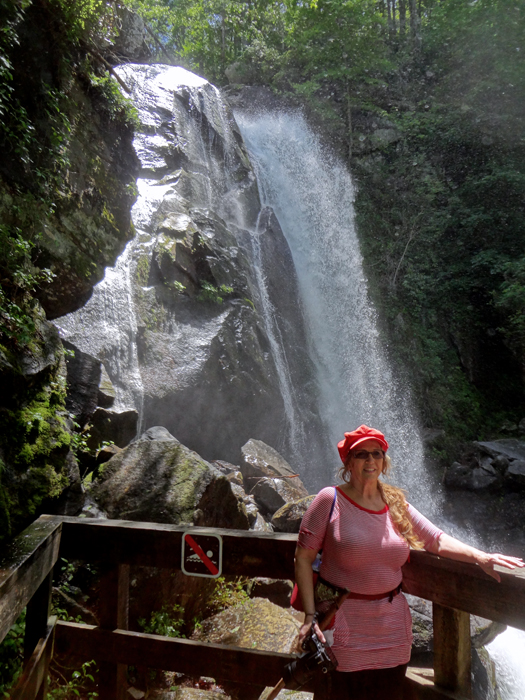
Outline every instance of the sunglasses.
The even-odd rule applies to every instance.
[[[371,451],[365,450],[360,450],[353,454],[354,459],[362,460],[366,460],[368,457],[368,455],[371,455],[373,459],[378,460],[384,458],[384,452],[380,450],[375,450]]]

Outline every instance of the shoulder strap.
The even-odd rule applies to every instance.
[[[335,503],[337,499],[337,486],[334,486],[334,499],[332,502],[332,507],[330,508],[330,512],[328,516],[328,521],[329,523],[332,517],[332,513],[334,512]]]

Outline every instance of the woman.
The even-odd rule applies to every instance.
[[[310,630],[315,611],[312,565],[318,552],[322,549],[321,581],[352,591],[335,616],[334,628],[323,635],[315,624],[315,630],[323,641],[326,635],[339,664],[333,676],[332,697],[371,700],[384,696],[392,700],[402,700],[403,679],[410,656],[412,637],[411,615],[406,600],[400,590],[402,579],[401,567],[407,561],[410,547],[421,548],[444,557],[477,564],[488,574],[500,581],[494,565],[510,568],[525,566],[521,559],[482,552],[446,535],[406,502],[402,491],[379,480],[380,474],[386,474],[391,462],[386,455],[388,444],[381,431],[362,425],[355,431],[347,433],[337,447],[344,466],[340,473],[345,483],[341,486],[322,489],[310,506],[301,523],[295,560],[296,581],[306,616],[299,635],[300,644]]]

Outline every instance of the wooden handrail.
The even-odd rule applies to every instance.
[[[62,520],[58,517],[51,518],[45,516],[38,519],[12,541],[3,553],[0,559],[0,643],[4,638],[6,634],[52,570],[58,558]]]
[[[186,527],[129,521],[93,520],[47,515],[41,517],[14,541],[0,562],[0,642],[23,608],[28,605],[29,626],[26,636],[26,652],[31,658],[24,671],[26,694],[13,696],[33,700],[42,694],[42,679],[47,677],[52,635],[47,619],[52,568],[59,557],[98,561],[102,571],[99,627],[60,622],[56,626],[56,644],[79,655],[85,660],[99,659],[101,673],[100,700],[120,700],[123,696],[125,666],[130,663],[215,677],[225,681],[243,681],[255,691],[279,678],[284,664],[292,656],[162,637],[126,631],[129,588],[129,564],[180,570],[182,537]],[[435,674],[433,680],[425,673],[409,673],[409,683],[416,687],[418,698],[470,698],[470,640],[468,620],[471,613],[525,630],[525,577],[502,570],[500,584],[476,566],[440,558],[423,551],[414,551],[403,569],[403,591],[433,601],[435,632]],[[223,538],[223,574],[251,577],[291,578],[297,535],[212,529]],[[192,533],[209,532],[212,528],[192,528]]]
[[[403,591],[437,603],[525,630],[525,579],[515,573],[501,572],[501,583],[484,573],[478,566],[439,557],[424,551],[411,551],[410,562],[403,566]],[[150,523],[110,520],[86,520],[62,517],[63,529],[60,553],[65,558],[107,561],[161,568],[180,569],[180,555],[182,536],[187,527]],[[293,562],[297,535],[221,529],[212,529],[223,537],[223,571],[225,575],[243,575],[248,577],[294,578]],[[196,533],[210,528],[191,528]],[[59,516],[42,516],[51,520]]]

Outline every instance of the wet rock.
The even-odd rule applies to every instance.
[[[500,634],[507,629],[507,625],[476,616],[472,615],[470,617],[470,625],[471,641],[474,648],[479,649],[489,644]]]
[[[525,460],[514,460],[510,462],[506,472],[506,482],[513,486],[521,487],[525,487]]]
[[[243,499],[246,509],[250,524],[250,528],[255,529],[256,522],[258,517],[263,518],[260,515],[259,510],[252,496],[248,496]]]
[[[100,518],[103,519],[107,518],[107,514],[101,509],[88,492],[86,495],[85,501],[81,512],[78,516],[82,518],[96,519]]]
[[[182,522],[211,527],[226,527],[246,530],[250,527],[243,502],[233,493],[230,482],[212,466],[175,439],[154,440],[141,438],[128,446],[99,468],[100,474],[90,493],[111,518],[178,524]]]
[[[501,697],[498,687],[495,664],[485,648],[472,648],[471,668],[472,674],[472,697],[484,700],[499,700]]]
[[[102,464],[106,462],[121,451],[121,448],[116,445],[106,445],[98,451],[96,457],[96,464]]]
[[[265,477],[259,479],[251,490],[251,494],[254,498],[263,515],[272,515],[290,501],[295,501],[304,496],[304,488],[300,489],[295,488],[291,480],[276,478],[271,478]]]
[[[455,461],[452,465],[445,470],[444,483],[448,488],[455,489],[470,489],[472,481],[472,470],[469,466],[463,465]]]
[[[260,532],[273,532],[273,526],[265,520],[261,514],[257,511],[256,519],[250,527],[252,530]]]
[[[88,440],[88,448],[95,449],[104,442],[112,442],[122,448],[129,444],[131,440],[135,437],[137,429],[138,417],[137,411],[133,410],[118,412],[101,408],[97,408],[93,415],[90,430],[91,437]]]
[[[313,700],[314,694],[298,690],[282,689],[276,697],[275,700]],[[274,688],[268,687],[263,692],[260,696],[258,700],[267,700],[271,693]]]
[[[407,601],[409,605],[412,618],[412,625],[413,637],[412,652],[414,659],[418,656],[418,662],[428,659],[433,650],[433,631],[432,606],[430,602],[412,595],[406,595]]]
[[[508,458],[501,454],[499,454],[490,462],[493,467],[501,473],[503,474],[507,471],[509,464]]]
[[[515,438],[506,438],[503,439],[485,442],[474,442],[473,444],[478,447],[483,451],[495,458],[499,455],[503,455],[509,459],[516,459],[525,460],[525,441],[521,441]]]
[[[463,489],[473,491],[483,490],[500,484],[501,480],[500,474],[490,464],[483,467],[477,467],[473,468],[455,462],[445,471],[444,480],[445,485],[451,489]]]
[[[116,396],[116,391],[103,364],[101,366],[101,372],[98,390],[98,406],[105,408],[110,408],[114,403]]]
[[[250,598],[264,598],[277,605],[284,608],[289,608],[291,596],[293,589],[293,582],[288,580],[263,578],[255,578],[250,581],[247,591]]]
[[[286,504],[274,513],[271,521],[275,531],[280,532],[298,533],[303,516],[309,506],[316,496],[312,495],[294,502]]]
[[[241,605],[230,608],[204,621],[201,629],[195,632],[192,638],[201,641],[224,644],[247,648],[286,653],[292,653],[295,648],[296,638],[301,625],[290,612],[262,598],[254,598]]]
[[[44,512],[60,515],[71,516],[75,516],[79,514],[85,502],[85,492],[81,481],[78,461],[72,452],[67,453],[65,461],[65,465],[66,477],[68,485],[57,498],[49,500],[43,509]]]
[[[160,693],[155,695],[156,700],[230,700],[230,696],[221,691],[206,690],[195,688],[189,688],[180,686],[174,691]]]
[[[43,314],[38,314],[35,319],[35,334],[38,338],[38,342],[33,342],[26,346],[19,356],[19,370],[24,377],[31,378],[57,365],[62,355],[62,346],[57,329],[54,325],[46,320]]]
[[[82,351],[73,344],[64,339],[63,344],[66,350],[67,382],[68,386],[67,390],[66,407],[75,418],[81,428],[84,428],[94,413],[99,402],[99,389],[102,373],[102,364],[98,359],[89,354]]]
[[[165,427],[161,426],[153,426],[147,430],[141,435],[140,440],[164,440],[171,441],[176,439]]]
[[[308,492],[297,474],[283,457],[274,449],[260,440],[251,439],[241,448],[243,459],[240,467],[245,484],[245,489],[249,494],[261,478],[267,477],[271,478],[280,477],[293,481],[293,486],[295,491],[298,495],[296,499],[307,496]]]

